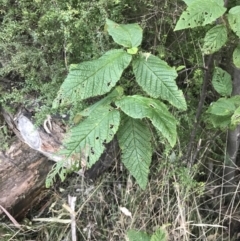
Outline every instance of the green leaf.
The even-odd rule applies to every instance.
[[[105,144],[110,142],[113,138],[118,129],[120,121],[120,114],[118,110],[113,109],[109,106],[101,106],[92,112],[90,116],[79,124],[71,129],[69,135],[70,133],[69,139],[65,140],[64,145],[66,148],[61,151],[61,154],[65,155],[69,157],[76,153],[80,153],[84,152],[84,156],[88,157],[88,166],[91,167],[99,158],[105,149]]]
[[[240,43],[235,49],[233,53],[233,61],[234,65],[238,68],[240,68]]]
[[[176,71],[180,71],[186,68],[186,66],[185,65],[181,65],[177,67]]]
[[[204,54],[212,54],[217,51],[226,43],[227,39],[227,27],[226,29],[225,25],[217,25],[210,29],[206,34],[204,41],[203,49],[202,50]]]
[[[197,1],[198,0],[183,0],[188,6]],[[224,1],[222,0],[213,0],[221,6],[224,6]]]
[[[238,37],[240,37],[240,6],[238,6],[231,8],[229,11],[228,16],[227,14],[228,19],[231,29],[235,32]]]
[[[132,54],[130,55],[134,55],[138,52],[138,48],[136,47],[134,47],[130,49],[127,49],[127,53]]]
[[[104,98],[92,105],[88,107],[79,113],[82,116],[88,116],[95,110],[100,106],[104,106],[109,105],[117,99],[121,97],[123,94],[123,88],[121,86],[117,86],[115,89]]]
[[[214,88],[220,95],[225,96],[230,96],[232,92],[232,80],[230,74],[229,74],[225,71],[218,67],[215,67],[213,75],[212,83]]]
[[[208,120],[209,121],[211,122],[214,127],[215,128],[219,128],[224,129],[228,127],[229,127],[231,120],[231,115],[224,116],[214,115],[209,115]]]
[[[152,152],[151,141],[151,134],[147,126],[140,120],[135,119],[125,116],[122,121],[121,125],[118,132],[118,139],[119,143],[122,153],[121,159],[125,166],[133,176],[136,180],[139,185],[142,189],[145,189],[148,181],[149,168],[151,161]]]
[[[140,119],[145,118],[145,117],[150,119],[152,123],[161,133],[168,141],[172,147],[175,145],[177,136],[176,125],[177,121],[170,113],[167,108],[163,103],[158,100],[153,99],[144,97],[137,95],[131,96],[126,96],[119,100],[114,103],[121,108],[124,113],[133,118]]]
[[[232,126],[236,126],[240,124],[240,107],[238,107],[234,112],[234,113],[231,118],[231,124]]]
[[[127,235],[127,236],[129,240],[130,241],[150,241],[150,237],[147,233],[142,231],[128,230]]]
[[[161,228],[158,229],[152,236],[150,240],[151,241],[167,241],[168,239],[168,235],[165,229],[161,227]]]
[[[220,5],[219,6],[219,1],[209,0],[196,0],[188,6],[188,8],[184,11],[180,17],[174,30],[174,31],[189,28],[193,28],[199,26],[204,26],[211,23],[224,14],[226,10],[226,8]]]
[[[79,64],[70,70],[70,72],[59,90],[57,98],[54,101],[54,106],[58,106],[61,100],[62,105],[71,103],[77,100],[82,100],[91,97],[95,96],[102,95],[110,91],[116,84],[116,83],[120,78],[124,69],[128,66],[132,58],[132,56],[128,54],[123,50],[111,50],[106,53],[100,58],[98,60],[86,62]]]
[[[133,60],[133,70],[136,77],[136,80],[141,87],[152,97],[157,98],[159,97],[166,100],[174,106],[180,109],[186,110],[186,103],[185,99],[181,90],[179,90],[176,84],[175,79],[177,77],[177,73],[175,69],[170,67],[165,61],[163,61],[157,57],[149,54],[147,57],[145,55],[141,55],[137,58]]]
[[[221,98],[216,101],[217,102],[212,103],[210,107],[208,108],[207,113],[214,114],[212,115],[224,116],[228,116],[233,114],[236,108],[233,100],[229,98],[230,99]]]
[[[108,33],[112,36],[113,40],[120,45],[121,45],[128,48],[138,47],[141,44],[142,40],[142,32],[143,32],[141,28],[138,24],[118,24],[108,19],[106,21],[106,25]]]

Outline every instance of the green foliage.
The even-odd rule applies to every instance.
[[[160,100],[146,97],[140,95],[124,96],[124,87],[118,86],[113,91],[102,99],[81,112],[80,115],[87,117],[69,131],[69,136],[64,144],[65,148],[60,152],[68,158],[72,159],[83,152],[88,159],[88,166],[91,167],[99,158],[105,149],[105,144],[111,141],[116,133],[122,153],[122,160],[125,166],[135,178],[142,189],[146,188],[151,160],[152,151],[151,140],[151,133],[145,122],[145,118],[149,119],[153,125],[170,144],[172,147],[176,144],[177,132],[176,127],[177,123],[176,119],[171,114],[166,106]],[[116,49],[110,50],[99,59],[82,63],[71,67],[69,74],[63,83],[53,104],[53,108],[64,105],[73,103],[90,97],[102,95],[110,91],[117,83],[120,79],[123,72],[129,65],[133,58],[133,68],[137,83],[152,97],[156,98],[160,97],[180,109],[186,110],[186,103],[182,93],[178,88],[175,81],[177,75],[175,70],[167,65],[167,63],[150,54],[141,53],[137,55],[137,46],[142,42],[142,30],[137,24],[118,24],[108,19],[106,20],[106,28],[112,36],[115,42],[125,47],[130,48],[133,52],[129,53],[124,49]]]
[[[217,25],[210,29],[206,34],[204,41],[203,49],[202,50],[204,54],[212,54],[220,49],[227,41],[227,28],[224,26],[226,25]]]
[[[151,139],[151,135],[148,128],[144,122],[140,120],[136,120],[127,116],[122,119],[122,126],[118,134],[119,145],[122,151],[122,161],[126,167],[138,182],[141,188],[144,189],[147,185],[150,164],[151,160],[152,152]]]
[[[235,49],[233,53],[233,61],[234,65],[238,68],[240,68],[240,45],[238,45]]]
[[[232,80],[230,74],[218,67],[215,67],[213,75],[212,82],[214,89],[222,96],[230,96],[232,92]]]
[[[151,240],[149,241],[166,241],[168,240],[168,236],[166,230],[164,228],[160,228],[156,231],[155,232],[151,237]]]
[[[104,144],[109,143],[113,138],[118,129],[120,121],[120,112],[114,109],[109,106],[101,106],[92,112],[90,116],[79,124],[70,130],[70,138],[66,140],[65,144],[66,148],[61,151],[61,153],[69,157],[74,153],[81,153],[83,150],[85,156],[88,157],[88,166],[90,167],[97,161],[104,150]]]
[[[159,98],[169,101],[173,105],[179,109],[186,110],[186,103],[182,91],[176,86],[175,79],[177,76],[176,70],[167,65],[168,64],[157,57],[149,54],[142,54],[133,60],[133,70],[136,77],[136,80],[141,87],[153,98]]]
[[[153,233],[151,237],[146,233],[142,231],[128,230],[127,235],[129,241],[166,241],[168,240],[168,236],[166,231],[165,228],[162,227]]]
[[[232,116],[231,117],[231,124],[234,128],[235,127],[240,123],[240,107],[238,107],[234,112]]]
[[[240,37],[240,6],[238,6],[231,8],[229,11],[228,16],[227,14],[228,19],[231,29],[235,32],[238,37]]]
[[[211,123],[212,123],[214,127],[224,128],[229,127],[233,128],[236,124],[238,121],[238,109],[240,105],[240,96],[238,95],[239,96],[234,96],[230,98],[221,98],[216,101],[217,102],[212,103],[210,107],[208,108],[207,112],[209,115],[209,119]]]
[[[204,54],[212,54],[220,50],[224,46],[228,39],[227,33],[228,33],[227,24],[225,20],[227,20],[231,29],[235,32],[238,37],[240,37],[240,6],[235,6],[231,8],[225,18],[222,16],[226,11],[222,0],[200,1],[201,0],[185,1],[188,6],[187,10],[183,12],[174,30],[197,27],[198,26],[204,26],[207,24],[211,24],[213,21],[218,19],[218,25],[215,26],[208,30],[204,39],[204,45],[202,50]],[[208,120],[212,123],[214,127],[224,128],[229,127],[234,128],[239,120],[238,114],[239,110],[239,96],[235,96],[230,98],[221,98],[211,104],[207,111],[208,116]],[[214,89],[222,96],[227,97],[231,95],[232,91],[232,80],[230,74],[217,66],[214,70],[212,82]],[[239,55],[239,44],[233,52],[233,62],[237,68],[240,66]],[[235,40],[239,42],[239,39]],[[222,22],[220,19],[222,17]]]
[[[106,29],[116,43],[125,47],[130,48],[138,47],[141,44],[142,40],[142,30],[138,24],[118,24],[108,19],[106,21]]]
[[[158,100],[153,99],[136,95],[131,96],[123,96],[120,100],[116,101],[116,104],[124,113],[133,118],[141,119],[144,118],[149,118],[153,124],[169,142],[172,147],[175,145],[177,136],[176,125],[177,121],[169,112],[164,104]]]
[[[127,233],[127,238],[128,236],[129,241],[150,241],[151,237],[146,233],[142,231],[129,230]]]
[[[103,29],[106,17],[111,17],[122,21],[123,17],[122,13],[127,4],[128,0],[122,0],[116,8],[114,1],[109,0],[97,1],[77,0],[71,1],[57,0],[53,2],[45,1],[31,1],[21,0],[19,1],[4,1],[1,5],[1,18],[0,25],[1,29],[0,44],[0,77],[10,78],[11,82],[12,90],[16,89],[16,93],[12,94],[8,91],[4,89],[0,91],[0,102],[4,105],[9,105],[9,103],[18,103],[27,104],[28,100],[25,95],[34,96],[35,100],[43,106],[51,107],[52,102],[56,96],[56,92],[59,88],[68,71],[70,64],[75,62],[79,63],[90,59],[97,58],[109,48],[109,38],[105,33]],[[42,108],[36,108],[37,113],[42,112]]]
[[[219,4],[219,1],[211,0],[195,0],[197,1],[193,1],[188,7],[187,10],[183,12],[178,21],[174,30],[179,30],[189,28],[193,28],[199,26],[204,26],[214,21],[225,13],[226,9],[223,5]]]
[[[116,83],[120,78],[124,69],[128,66],[131,60],[131,55],[127,54],[124,50],[121,49],[117,50],[110,50],[100,58],[94,61],[84,62],[78,65],[71,68],[70,72],[61,87],[57,97],[55,101],[54,106],[58,105],[58,101],[61,100],[61,104],[64,105],[68,104],[77,100],[82,100],[91,97],[104,94],[110,91],[116,84]]]

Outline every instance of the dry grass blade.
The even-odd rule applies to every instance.
[[[14,218],[1,204],[0,207],[3,211],[8,217],[14,225],[16,227],[20,229],[21,229],[21,226]]]
[[[68,195],[68,202],[70,206],[71,212],[70,211],[71,221],[71,229],[72,237],[72,241],[77,241],[76,230],[76,218],[75,209],[76,199],[78,198],[74,197],[73,197],[69,195]]]

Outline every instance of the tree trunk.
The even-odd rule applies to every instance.
[[[224,171],[224,193],[225,195],[233,193],[235,190],[234,182],[236,166],[236,159],[239,147],[240,141],[240,125],[234,130],[228,130],[227,144],[225,160]],[[232,96],[236,95],[240,95],[240,69],[234,67],[233,72],[233,89]]]

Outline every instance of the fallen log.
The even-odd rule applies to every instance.
[[[20,109],[16,115],[11,114],[4,110],[2,112],[4,118],[10,129],[14,132],[17,137],[15,141],[10,146],[7,152],[0,152],[0,190],[1,194],[0,199],[0,205],[1,205],[17,218],[22,218],[32,204],[36,203],[39,198],[40,194],[45,188],[45,180],[48,173],[52,167],[53,163],[47,160],[62,161],[66,158],[57,153],[63,148],[62,142],[66,135],[66,128],[60,120],[48,117],[42,126],[35,128],[31,115],[26,109]],[[99,161],[89,169],[85,171],[84,175],[88,179],[94,180],[109,168],[112,164],[117,159],[119,152],[118,144],[115,138],[114,140],[106,145],[106,150],[102,155]],[[66,166],[69,168],[74,160],[80,162],[84,160],[71,159],[66,161]],[[84,158],[86,163],[86,158],[83,153],[80,158]],[[0,209],[0,215],[2,212]]]
[[[10,212],[15,218],[21,219],[26,213],[33,204],[38,202],[40,194],[44,190],[44,186],[46,176],[52,167],[52,163],[47,161],[49,159],[42,155],[38,152],[30,148],[25,144],[18,139],[16,139],[10,146],[7,152],[0,152],[0,205]],[[0,208],[0,214],[2,214],[2,210]]]

